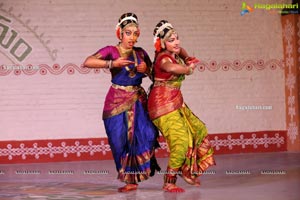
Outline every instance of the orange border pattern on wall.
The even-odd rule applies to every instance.
[[[0,141],[0,164],[15,163],[27,163],[50,162],[75,161],[90,160],[107,160],[112,159],[111,150],[107,138],[85,138],[83,139],[69,139],[47,140],[17,141]],[[285,151],[287,150],[286,137],[286,131],[261,131],[259,132],[236,133],[226,134],[210,134],[210,141],[215,150],[215,154],[246,153],[272,152]],[[168,146],[164,139],[159,137],[160,148],[156,150],[156,157],[168,157]]]
[[[79,66],[75,64],[69,63],[62,66],[58,64],[54,64],[52,67],[46,64],[40,64],[36,66],[29,64],[25,66],[16,65],[14,66],[10,66],[0,65],[0,76],[7,76],[12,74],[15,75],[38,75],[36,74],[45,75],[59,75],[65,72],[70,75],[72,75],[76,73],[83,74],[93,73],[97,74],[101,72],[101,71],[105,73],[110,73],[108,69],[92,69],[83,67],[83,65]],[[206,70],[213,72],[221,70],[226,71],[231,69],[237,71],[241,71],[239,70],[245,69],[249,71],[256,69],[257,70],[263,70],[268,68],[272,70],[280,69],[284,69],[284,65],[283,60],[272,59],[267,61],[261,60],[256,61],[252,60],[248,60],[244,61],[236,60],[232,62],[228,61],[221,61],[219,64],[217,61],[213,61],[207,62],[203,61],[197,65],[198,71],[202,72]]]

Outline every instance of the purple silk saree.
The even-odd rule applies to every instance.
[[[158,133],[151,121],[146,110],[146,94],[144,90],[140,85],[143,78],[147,76],[142,73],[136,72],[134,63],[130,65],[119,68],[111,68],[112,80],[112,86],[110,87],[105,100],[103,112],[103,118],[106,131],[118,173],[118,179],[127,183],[136,183],[148,178],[150,173],[150,159]],[[141,48],[134,47],[133,52],[128,55],[127,59],[135,61],[139,64],[143,61],[147,64],[147,67],[151,67],[151,60],[145,51]],[[120,51],[114,46],[108,46],[101,49],[96,53],[101,59],[108,60],[114,60],[120,57]]]

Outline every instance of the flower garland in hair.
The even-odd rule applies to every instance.
[[[161,47],[161,39],[157,37],[155,42],[154,45],[156,52],[160,52],[162,48]]]
[[[156,52],[160,52],[162,48],[166,48],[164,46],[164,44],[162,44],[162,39],[164,39],[159,37],[161,37],[160,34],[165,28],[169,27],[169,29],[173,29],[173,28],[172,24],[171,24],[164,20],[162,20],[159,24],[163,21],[165,23],[163,24],[155,31],[154,36],[154,41],[153,39],[155,50],[156,48]]]
[[[118,26],[116,26],[116,35],[119,40],[123,39],[121,37],[121,28]]]

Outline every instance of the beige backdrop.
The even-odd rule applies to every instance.
[[[117,44],[118,40],[115,36],[115,26],[120,15],[125,12],[134,12],[138,15],[141,29],[138,45],[144,48],[152,58],[154,50],[152,32],[155,25],[161,19],[168,19],[178,31],[183,46],[190,54],[199,58],[202,62],[194,74],[186,79],[182,88],[186,102],[192,109],[206,124],[211,134],[262,131],[286,130],[285,115],[285,101],[282,36],[280,15],[263,10],[256,10],[243,16],[240,16],[242,1],[226,0],[222,1],[192,0],[183,1],[175,0],[154,0],[150,1],[132,0],[63,0],[42,1],[38,0],[0,0],[0,7],[0,141],[11,140],[58,139],[77,138],[97,138],[106,136],[101,118],[103,102],[110,83],[110,75],[101,70],[97,71],[80,68],[86,57],[105,45]],[[146,79],[143,85],[148,88],[150,82]],[[265,1],[271,3],[288,2],[286,1]],[[253,6],[254,1],[250,0],[246,2]]]

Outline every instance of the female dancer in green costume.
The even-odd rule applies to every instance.
[[[193,73],[195,66],[195,62],[200,62],[195,58],[187,57],[183,60],[177,55],[180,53],[179,38],[172,25],[167,20],[161,20],[154,29],[155,55],[153,74],[153,78],[154,82],[149,95],[148,104],[148,109],[150,117],[153,122],[158,128],[164,137],[170,150],[170,156],[166,173],[164,176],[164,183],[163,190],[170,192],[183,192],[185,190],[175,185],[178,174],[188,183],[194,185],[200,185],[198,177],[210,166],[216,164],[213,155],[213,149],[209,143],[207,131],[205,124],[194,114],[184,102],[180,88],[185,76]]]

